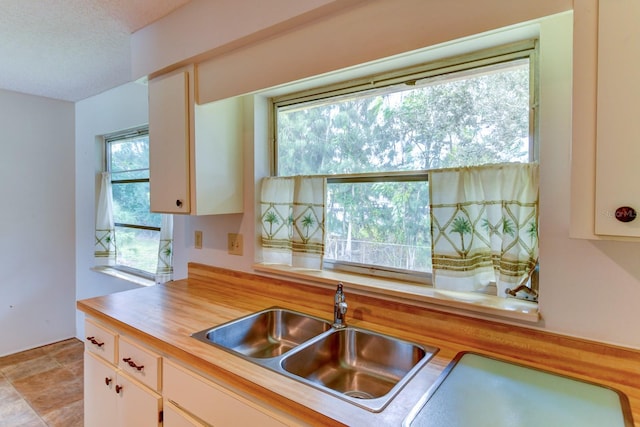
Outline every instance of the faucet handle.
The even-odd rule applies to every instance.
[[[347,303],[344,301],[343,301],[338,304],[338,308],[340,312],[342,315],[346,314],[348,307]]]

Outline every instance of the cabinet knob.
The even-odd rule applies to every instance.
[[[623,222],[630,222],[634,220],[636,218],[637,214],[636,210],[633,208],[628,206],[624,206],[616,209],[615,213],[615,217],[618,221]]]
[[[182,200],[178,199],[177,201],[176,199],[176,206],[178,207],[182,207],[183,203]]]
[[[105,383],[108,387],[112,381],[112,379],[108,377],[105,377]]]
[[[118,395],[123,388],[123,386],[117,385],[116,384],[115,391]]]

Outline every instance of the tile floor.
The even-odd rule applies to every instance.
[[[7,356],[0,357],[0,427],[83,427],[83,357],[84,343],[74,338],[60,342]]]

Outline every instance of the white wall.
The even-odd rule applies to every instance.
[[[74,108],[72,103],[0,90],[0,201],[0,267],[3,271],[0,286],[0,356],[69,338],[74,336],[75,279],[74,178]]]
[[[145,27],[134,33],[131,39],[132,49],[136,54],[132,56],[132,76],[133,80],[172,66],[188,58],[197,57],[203,52],[215,49],[217,53],[226,52],[260,39],[308,22],[334,10],[347,7],[363,0],[258,0],[254,1],[218,0],[214,2],[209,0],[192,0],[191,2],[151,25]]]
[[[548,125],[543,132],[541,144],[541,192],[540,231],[541,293],[540,306],[543,318],[539,327],[554,332],[640,348],[640,312],[635,308],[640,296],[640,244],[636,243],[571,239],[569,234],[571,189],[570,184],[571,152],[591,143],[585,140],[572,140],[572,120],[590,124],[593,116],[577,117],[571,105],[572,87],[571,50],[578,56],[591,56],[593,38],[572,40],[570,23],[550,21],[542,36],[552,40],[549,61],[565,61],[565,65],[544,75],[542,101],[547,106],[540,112]],[[209,60],[225,64],[241,57],[245,74],[268,71],[265,82],[278,83],[282,67],[304,70],[296,78],[328,71],[327,67],[351,65],[349,51],[356,57],[371,59],[443,41],[441,34],[458,37],[540,17],[566,9],[566,2],[548,1],[541,2],[502,0],[483,2],[467,1],[453,2],[427,2],[413,0],[377,1],[363,3],[284,34]],[[246,155],[245,203],[248,207],[244,215],[178,219],[176,229],[176,277],[186,277],[186,261],[192,261],[250,271],[254,254],[252,245],[256,220],[253,205],[255,201],[254,184],[265,168],[265,149],[256,143],[253,156]],[[245,256],[235,257],[226,254],[226,234],[239,231],[245,235]],[[594,81],[574,80],[576,93],[593,91]],[[204,231],[204,249],[193,249],[193,233],[196,229]],[[270,61],[251,65],[251,52],[270,53]],[[581,19],[586,14],[576,14],[575,27],[592,32],[597,29]],[[337,50],[307,49],[310,40],[319,40]],[[593,8],[596,0],[576,0],[572,5],[583,10]],[[261,123],[253,121],[257,135],[265,133]],[[220,87],[231,81],[220,75]],[[188,22],[181,22],[185,31],[198,31],[189,28]],[[310,51],[314,55],[299,57],[295,54]],[[232,76],[240,80],[244,74],[238,73]],[[550,97],[560,101],[550,103]],[[252,143],[245,140],[245,148]],[[267,140],[259,135],[256,140]]]
[[[566,62],[559,69],[546,71],[542,100],[546,109],[541,111],[547,127],[541,136],[541,147],[540,307],[543,320],[537,327],[550,331],[633,347],[640,348],[640,329],[633,326],[640,323],[636,302],[640,299],[640,243],[571,239],[569,232],[571,221],[571,151],[589,145],[589,141],[572,140],[572,83],[580,86],[574,88],[574,94],[593,93],[595,82],[591,79],[572,79],[571,53],[580,58],[593,57],[595,37],[577,37],[573,40],[570,25],[549,23],[541,36],[551,42],[546,64],[557,60]],[[393,2],[379,1],[365,2],[286,33],[207,60],[207,67],[219,77],[207,89],[204,99],[213,100],[223,91],[234,91],[247,85],[280,83],[282,66],[290,68],[283,73],[299,78],[328,71],[336,67],[352,65],[353,57],[369,60],[411,49],[468,35],[566,10],[567,5],[561,2],[539,2],[502,0],[491,2],[458,2],[454,8],[451,2],[428,2],[429,13],[419,12],[427,3],[413,0],[398,0]],[[244,215],[220,217],[181,218],[176,229],[176,241],[180,243],[176,255],[178,276],[186,276],[186,261],[193,261],[250,271],[254,253],[251,245],[255,223],[253,182],[265,171],[264,152],[257,137],[254,157],[246,156],[245,170],[248,208]],[[579,35],[594,34],[593,9],[597,10],[596,0],[576,0],[572,5],[576,10],[574,25]],[[245,234],[245,256],[240,258],[226,255],[226,233],[239,231]],[[573,122],[591,125],[593,109],[578,105],[574,112]],[[260,69],[260,83],[247,78],[258,69],[249,65],[255,57],[269,58]],[[204,249],[193,249],[194,229],[204,230]],[[259,136],[262,124],[257,121],[252,122]],[[594,76],[594,70],[587,68],[584,74]],[[575,99],[580,105],[584,99],[580,97]],[[583,118],[575,112],[585,111]]]
[[[102,169],[102,145],[96,139],[103,135],[143,125],[148,123],[148,109],[147,86],[136,83],[130,83],[76,103],[75,114],[76,119],[75,134],[75,164],[76,178],[75,182],[76,202],[76,237],[75,242],[76,286],[75,291],[78,300],[139,287],[132,283],[90,270],[94,265],[93,258],[97,175]],[[77,336],[82,339],[84,332],[83,322],[84,316],[77,310],[76,315]]]

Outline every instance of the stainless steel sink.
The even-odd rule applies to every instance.
[[[438,349],[409,342],[363,329],[348,327],[335,330],[328,321],[283,308],[273,307],[227,323],[195,333],[191,336],[205,342],[218,347],[300,382],[328,393],[373,412],[380,412],[412,377],[431,359]]]
[[[198,339],[250,358],[270,358],[279,356],[302,343],[330,329],[330,322],[290,310],[273,307],[210,329],[204,330],[191,335]]]
[[[435,353],[438,349],[428,348],[391,337],[355,328],[348,328],[335,330],[290,353],[282,359],[281,366],[287,372],[299,378],[305,383],[329,392],[360,406],[373,411],[380,411],[402,387]]]

